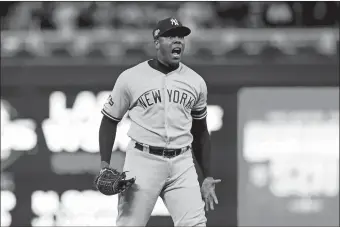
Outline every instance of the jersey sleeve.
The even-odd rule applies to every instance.
[[[198,99],[192,109],[191,114],[192,118],[197,120],[205,118],[207,115],[207,97],[208,93],[207,90],[207,86],[204,80],[202,80],[202,82],[200,85],[200,90]]]
[[[113,88],[110,94],[101,111],[103,115],[104,115],[113,120],[120,122],[123,117],[128,110],[130,105],[130,93],[127,84],[126,76],[122,73],[117,79]]]

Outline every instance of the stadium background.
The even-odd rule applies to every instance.
[[[209,91],[208,123],[212,138],[213,150],[212,162],[214,177],[223,179],[217,190],[220,202],[215,211],[208,214],[208,226],[339,226],[339,44],[339,2],[89,2],[1,2],[1,226],[101,226],[114,224],[116,209],[116,197],[105,197],[93,191],[92,180],[99,170],[98,133],[101,106],[120,72],[131,65],[154,57],[151,31],[156,21],[175,14],[194,31],[188,39],[184,62],[203,76],[207,83]],[[117,141],[113,149],[112,163],[121,168],[124,158],[124,150],[128,140],[126,134],[129,124],[128,116],[120,123]],[[159,200],[149,222],[149,226],[170,226],[172,222],[163,204]]]

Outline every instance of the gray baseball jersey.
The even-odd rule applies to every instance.
[[[146,61],[126,70],[120,74],[107,101],[104,105],[101,113],[115,121],[120,121],[127,111],[131,120],[131,126],[128,132],[128,136],[134,140],[147,145],[169,148],[181,148],[191,144],[193,139],[190,132],[192,124],[192,119],[201,119],[207,116],[207,87],[203,78],[198,74],[187,66],[182,63],[176,70],[166,74],[150,66],[149,61]]]

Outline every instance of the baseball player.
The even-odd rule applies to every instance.
[[[161,196],[176,226],[206,226],[205,210],[214,209],[214,203],[218,203],[214,186],[222,180],[212,178],[209,170],[210,140],[206,122],[207,110],[207,86],[202,77],[180,61],[185,48],[184,38],[192,32],[189,28],[184,26],[175,18],[168,18],[158,22],[156,27],[153,31],[154,42],[157,54],[157,58],[140,63],[126,70],[120,74],[107,101],[102,110],[103,116],[99,131],[99,137],[101,161],[101,170],[95,181],[97,188],[106,195],[119,194],[117,226],[145,226],[150,217],[157,199]],[[123,174],[109,166],[118,123],[127,112],[131,120],[131,125],[127,135],[132,139],[127,147]],[[193,153],[205,177],[200,188],[193,160]]]

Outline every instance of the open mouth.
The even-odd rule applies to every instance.
[[[172,50],[172,55],[175,57],[179,57],[182,51],[181,48],[177,47],[173,49]]]

